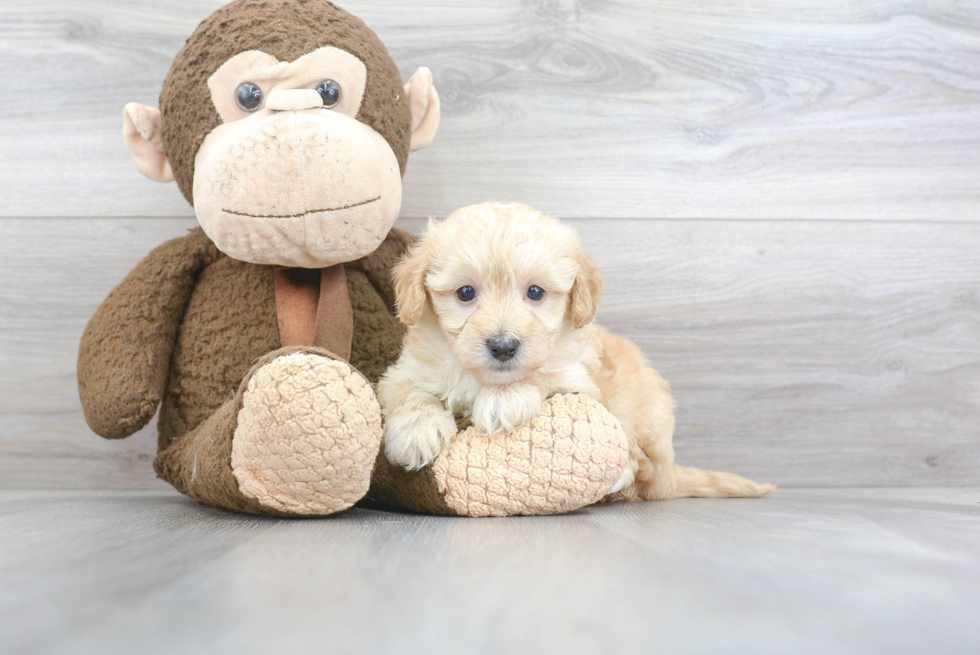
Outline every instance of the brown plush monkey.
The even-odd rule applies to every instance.
[[[401,204],[401,179],[409,152],[431,144],[439,122],[439,100],[428,69],[419,69],[403,87],[398,70],[380,40],[360,20],[324,0],[237,0],[215,12],[199,26],[176,58],[161,91],[160,111],[131,103],[124,111],[124,136],[139,171],[160,182],[174,181],[194,208],[201,227],[152,251],[102,303],[82,336],[78,366],[80,396],[89,426],[105,438],[124,438],[146,425],[160,405],[158,475],[202,503],[259,514],[326,515],[348,508],[367,494],[377,458],[373,496],[414,509],[454,514],[503,514],[566,511],[598,500],[616,482],[626,461],[625,438],[607,411],[586,399],[556,397],[536,424],[505,442],[469,432],[430,469],[412,474],[391,468],[378,454],[382,435],[380,410],[371,385],[398,356],[403,331],[395,313],[390,271],[413,237],[392,228]],[[514,477],[555,443],[562,451],[543,481]]]

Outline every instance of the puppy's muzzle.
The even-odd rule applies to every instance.
[[[521,342],[514,338],[501,335],[497,335],[487,340],[486,343],[488,349],[493,358],[501,362],[505,362],[511,360],[517,353]]]

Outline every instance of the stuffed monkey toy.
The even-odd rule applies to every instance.
[[[195,210],[200,227],[151,251],[103,301],[81,337],[78,365],[79,393],[88,425],[105,439],[125,438],[146,425],[159,408],[157,475],[204,504],[250,513],[289,516],[329,515],[346,509],[370,494],[376,501],[415,510],[458,515],[542,514],[568,511],[600,500],[619,478],[628,458],[626,439],[617,421],[599,403],[580,396],[558,396],[546,402],[541,416],[509,434],[489,436],[468,428],[432,466],[414,473],[390,466],[381,454],[382,418],[373,385],[398,355],[404,330],[397,317],[390,270],[414,238],[392,227],[401,207],[401,179],[410,152],[432,143],[441,109],[429,70],[419,69],[406,85],[381,41],[362,21],[324,0],[237,0],[217,10],[200,25],[177,56],[162,87],[159,110],[131,103],[124,110],[124,136],[139,171],[158,182],[174,181]]]

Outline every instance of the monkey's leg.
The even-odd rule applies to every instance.
[[[347,363],[330,357],[328,352],[315,348],[283,348],[260,359],[245,377],[236,395],[193,431],[177,440],[158,455],[155,466],[159,476],[202,503],[257,514],[296,515],[328,515],[349,508],[366,494],[382,436],[381,412],[370,383]]]
[[[619,421],[597,401],[584,395],[556,395],[544,402],[539,416],[511,431],[492,435],[471,427],[459,433],[430,466],[412,473],[389,463],[380,454],[369,498],[388,504],[431,513],[470,516],[538,515],[564,513],[595,503],[607,495],[621,477],[629,459],[628,439]]]

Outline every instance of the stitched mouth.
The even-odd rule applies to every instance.
[[[379,200],[381,195],[371,199],[338,207],[318,209],[311,210],[295,214],[287,215],[258,215],[235,211],[228,209],[221,210],[228,214],[252,218],[271,218],[275,219],[296,218],[303,217],[312,214],[339,211],[353,208],[369,204]]]

